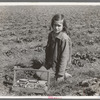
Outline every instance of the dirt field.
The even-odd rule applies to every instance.
[[[29,67],[36,68],[41,66],[44,62],[45,52],[45,48],[47,41],[48,34],[50,31],[50,22],[53,15],[57,13],[61,13],[64,14],[67,22],[68,28],[70,32],[70,36],[72,40],[72,65],[69,69],[68,67],[68,71],[73,77],[71,78],[66,80],[55,87],[51,87],[48,93],[46,94],[40,94],[43,95],[74,96],[84,95],[88,95],[84,93],[82,94],[77,93],[78,91],[82,90],[83,92],[86,87],[82,86],[79,85],[79,83],[87,79],[97,78],[99,81],[100,75],[100,6],[10,6],[4,6],[0,7],[0,69],[2,73],[3,71],[3,79],[1,79],[3,82],[8,80],[5,76],[9,76],[8,83],[4,84],[1,83],[0,95],[3,96],[8,96],[19,95],[17,96],[29,95],[33,96],[34,95],[41,95],[39,94],[38,94],[16,93],[11,91],[11,88],[13,80],[13,66],[18,65],[22,67]],[[34,64],[35,60],[40,61]],[[88,94],[92,96],[94,94]]]

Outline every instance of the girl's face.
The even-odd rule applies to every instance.
[[[53,27],[53,31],[56,33],[58,33],[62,31],[63,29],[63,20],[58,20],[60,21],[54,21]]]

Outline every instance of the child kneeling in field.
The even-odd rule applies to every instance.
[[[39,69],[46,70],[52,70],[51,77],[54,73],[54,77],[59,83],[59,81],[63,81],[65,78],[70,77],[72,76],[66,72],[67,67],[71,64],[71,40],[67,33],[67,27],[66,22],[64,18],[64,15],[62,14],[57,14],[55,15],[54,16],[51,21],[51,25],[52,31],[49,33],[48,40],[46,48],[45,66],[46,67],[42,67]],[[36,74],[39,75],[39,73]],[[44,74],[43,76],[45,76]]]

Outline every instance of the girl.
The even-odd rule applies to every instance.
[[[55,78],[57,81],[61,81],[70,76],[71,78],[71,75],[66,72],[66,68],[71,64],[71,40],[69,36],[68,35],[67,27],[66,22],[64,18],[64,15],[62,14],[58,14],[54,15],[54,16],[51,21],[51,25],[52,31],[49,33],[48,40],[46,48],[46,52],[45,65],[46,69],[48,69],[52,68],[55,73]]]

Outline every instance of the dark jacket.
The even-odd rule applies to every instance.
[[[52,67],[55,72],[56,76],[58,75],[62,75],[60,76],[64,75],[64,73],[66,69],[71,63],[71,40],[67,34],[65,33],[67,32],[60,32],[59,35],[54,38],[54,34],[52,31],[50,34],[49,32],[48,40],[46,48],[46,58],[45,62],[46,60],[46,65],[48,69]]]

